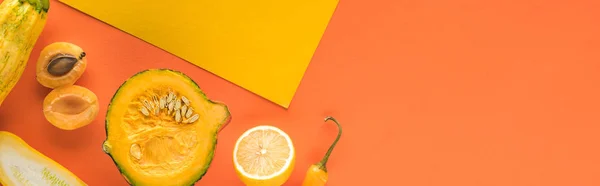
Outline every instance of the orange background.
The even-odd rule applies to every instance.
[[[102,152],[101,145],[105,135],[103,121],[109,99],[126,78],[143,69],[166,67],[182,71],[195,79],[211,98],[228,103],[234,119],[220,135],[216,158],[205,177],[196,185],[242,185],[234,173],[231,152],[236,139],[243,131],[259,124],[273,124],[291,134],[298,151],[296,168],[286,185],[299,185],[309,165],[319,160],[337,133],[334,124],[321,122],[327,114],[336,117],[344,127],[344,134],[329,163],[330,178],[329,185],[395,185],[478,186],[487,185],[510,186],[600,186],[600,37],[600,4],[593,0],[552,1],[512,0],[497,2],[485,1],[376,0],[372,1],[342,0],[288,111],[148,44],[53,0],[48,23],[35,48],[22,78],[0,109],[0,129],[14,132],[34,147],[71,170],[90,185],[126,185],[110,158]],[[73,131],[62,131],[49,124],[42,115],[42,100],[49,90],[36,83],[34,65],[42,47],[57,41],[73,42],[87,51],[89,64],[88,69],[77,84],[86,86],[97,94],[102,107],[98,118],[89,126]]]

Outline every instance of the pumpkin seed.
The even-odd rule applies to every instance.
[[[184,96],[182,96],[181,99],[187,107],[188,106],[190,105],[190,101]]]
[[[181,111],[181,116],[185,116],[187,110],[187,106],[185,105],[184,104],[181,108],[180,113]]]
[[[172,112],[174,108],[175,102],[170,102],[168,106],[168,114],[172,114],[170,113]]]
[[[168,102],[166,103],[170,103],[175,97],[174,93],[173,92],[169,92],[168,96],[166,101]]]
[[[188,107],[186,114],[185,112],[185,117],[188,118],[190,118],[193,112],[193,108],[192,107]]]
[[[153,102],[155,107],[159,107],[159,100],[158,96],[154,95],[153,98]]]
[[[175,99],[175,106],[174,107],[175,111],[179,111],[181,107],[181,102],[178,98],[176,101]]]
[[[153,107],[149,101],[145,100],[143,100],[143,103],[146,108],[148,108],[148,110],[152,110]]]
[[[188,118],[189,119],[185,121],[188,121],[185,123],[192,123],[198,120],[199,119],[199,115],[198,114],[194,114],[192,117]]]
[[[151,114],[159,116],[162,109],[167,109],[167,115],[170,117],[174,117],[174,120],[179,123],[191,123],[196,121],[199,119],[199,115],[194,113],[194,109],[190,106],[191,102],[187,97],[183,96],[178,97],[175,92],[169,91],[167,94],[162,96],[154,95],[149,98],[141,100],[142,104],[140,110],[144,116],[150,116]]]
[[[141,111],[143,115],[148,116],[150,115],[148,109],[144,106],[143,105],[140,109],[140,111]]]
[[[139,158],[140,160],[142,155],[140,146],[137,144],[132,144],[130,148],[130,153],[134,158],[139,160]]]
[[[181,117],[180,112],[176,111],[175,116],[175,121],[177,122],[181,122],[182,118]]]
[[[166,96],[164,97],[162,97],[159,102],[159,107],[160,109],[164,109],[166,105]]]

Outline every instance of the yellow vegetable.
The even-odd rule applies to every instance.
[[[103,151],[110,156],[126,181],[132,186],[188,186],[200,181],[209,170],[216,150],[219,132],[229,123],[232,118],[227,106],[223,103],[210,99],[191,78],[182,72],[169,69],[148,69],[137,73],[129,78],[118,88],[109,104],[105,119],[106,139],[103,144]]]
[[[34,46],[46,23],[49,6],[48,0],[4,0],[0,5],[0,95],[0,106],[19,80],[24,70],[29,59],[30,54]]]
[[[67,169],[53,160],[34,149],[19,137],[7,131],[0,131],[0,184],[6,186],[38,185],[83,186],[88,185]]]
[[[338,127],[338,134],[335,140],[329,148],[327,152],[324,156],[321,161],[310,166],[306,173],[305,179],[303,181],[302,186],[323,186],[327,184],[328,178],[328,171],[326,165],[331,154],[342,134],[342,128],[338,121],[334,118],[330,116],[325,118],[325,122],[330,120],[334,122]]]

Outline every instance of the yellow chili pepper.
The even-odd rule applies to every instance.
[[[334,122],[335,122],[338,127],[338,134],[335,140],[329,148],[327,152],[321,161],[317,163],[310,166],[306,174],[306,176],[303,182],[302,186],[324,186],[328,180],[328,174],[326,165],[329,158],[333,150],[340,138],[342,133],[342,128],[341,126],[336,119],[330,116],[329,116],[325,118],[325,122],[329,121],[330,120]]]

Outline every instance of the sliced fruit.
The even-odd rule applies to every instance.
[[[211,164],[215,150],[219,131],[227,125],[231,118],[229,110],[225,104],[208,99],[195,82],[183,73],[167,69],[151,69],[137,73],[125,81],[115,93],[109,105],[106,117],[106,126],[107,138],[103,144],[103,151],[110,156],[126,180],[132,185],[150,185],[171,186],[192,185],[204,176]]]
[[[42,85],[49,88],[55,88],[67,85],[73,85],[82,75],[86,69],[87,63],[86,53],[78,46],[72,43],[64,42],[56,42],[46,46],[41,52],[36,65],[36,80]]]
[[[53,125],[64,130],[72,130],[80,128],[89,124],[97,117],[99,109],[98,97],[90,90],[84,87],[76,85],[68,85],[66,86],[58,87],[50,92],[45,98],[43,104],[43,112],[46,119]]]
[[[6,131],[0,131],[0,181],[1,185],[10,186],[33,185],[39,185],[82,186],[88,185],[80,179],[80,178],[58,163],[33,148],[22,139],[14,134]]]
[[[239,137],[235,145],[233,153],[233,160],[236,172],[243,183],[252,186],[264,185],[273,186],[279,186],[285,183],[289,178],[295,166],[295,149],[291,138],[283,131],[277,127],[266,125],[261,125],[249,129]]]
[[[26,67],[32,50],[46,24],[49,7],[49,0],[3,0],[0,5],[0,106],[20,79]]]

